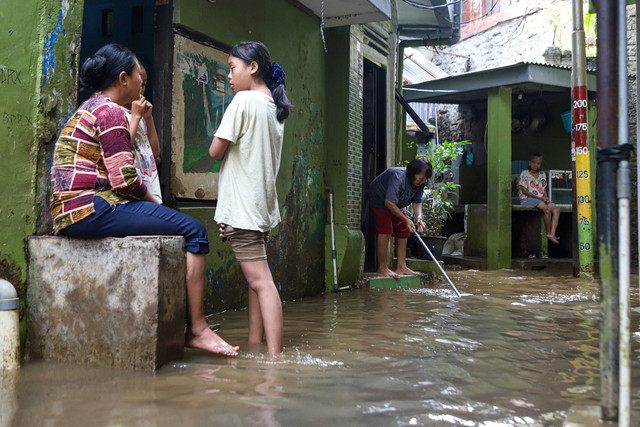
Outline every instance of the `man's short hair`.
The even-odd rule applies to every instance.
[[[406,171],[407,176],[410,182],[413,182],[414,178],[416,174],[424,172],[427,179],[431,178],[433,173],[433,169],[430,162],[422,158],[416,158],[410,162],[407,166]]]

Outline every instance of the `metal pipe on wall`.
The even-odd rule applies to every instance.
[[[616,193],[612,190],[616,183],[616,162],[599,154],[596,181],[597,220],[600,285],[600,388],[601,418],[605,421],[617,420],[619,402],[618,395],[619,363],[618,352],[619,348],[618,277],[617,248],[618,238]],[[618,143],[618,80],[617,21],[620,1],[615,0],[599,0],[597,4],[597,96],[597,135],[599,151]]]
[[[629,164],[628,160],[621,160],[618,166],[617,185],[619,232],[618,271],[620,332],[619,357],[619,404],[618,427],[627,427],[631,426],[631,376],[630,357],[631,349],[629,309],[630,255],[630,232],[629,207],[630,197]],[[629,142],[628,118],[628,104],[627,49],[626,0],[620,0],[618,14],[618,111],[618,145],[623,146]]]

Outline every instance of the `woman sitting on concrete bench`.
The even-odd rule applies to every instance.
[[[238,347],[229,345],[209,328],[203,313],[205,274],[205,254],[209,252],[209,244],[206,230],[202,223],[187,215],[159,204],[138,176],[135,168],[128,122],[122,107],[139,99],[142,83],[140,66],[135,55],[128,48],[111,43],[103,47],[81,65],[79,79],[80,86],[93,91],[94,95],[81,105],[65,125],[55,145],[52,169],[53,192],[51,206],[55,232],[69,237],[82,238],[124,237],[134,235],[180,235],[186,237],[187,293],[187,310],[188,322],[185,340],[187,346],[227,356],[238,356]]]

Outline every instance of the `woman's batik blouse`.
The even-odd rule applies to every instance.
[[[90,215],[94,212],[94,197],[99,196],[112,205],[143,198],[148,190],[139,177],[135,168],[128,122],[121,107],[104,94],[97,94],[82,104],[65,125],[55,145],[51,175],[53,192],[51,206],[54,229],[56,233]]]

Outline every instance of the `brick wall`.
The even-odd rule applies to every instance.
[[[362,157],[363,135],[363,31],[360,25],[351,25],[350,50],[349,91],[349,113],[348,146],[347,194],[347,226],[353,229],[359,229],[361,225],[362,187]]]

